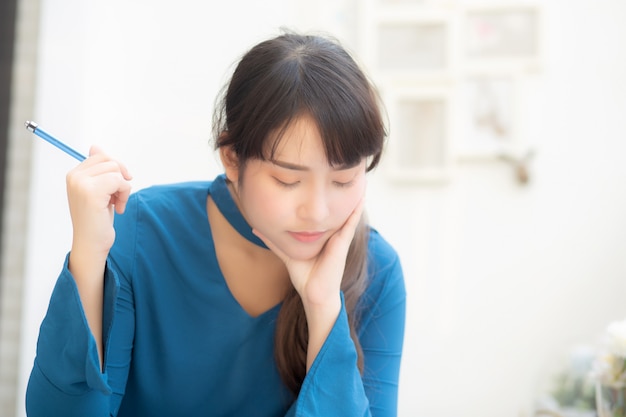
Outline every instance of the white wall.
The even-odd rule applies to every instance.
[[[373,222],[403,256],[409,299],[405,352],[402,373],[400,406],[401,416],[429,416],[502,417],[528,412],[535,397],[573,345],[593,343],[609,321],[626,316],[626,255],[626,177],[626,116],[626,47],[626,3],[620,0],[546,0],[545,62],[541,72],[525,81],[523,106],[526,140],[537,149],[530,186],[518,187],[508,166],[497,162],[458,165],[453,180],[445,186],[399,186],[386,180],[383,166],[371,178],[368,207]],[[119,1],[43,0],[36,114],[24,116],[86,153],[90,143],[97,143],[127,163],[135,177],[135,189],[154,183],[213,177],[220,169],[208,144],[213,100],[231,65],[248,46],[276,32],[279,26],[335,27],[346,15],[332,12],[335,3],[326,0],[318,9],[285,0],[212,2],[192,1]],[[37,333],[53,285],[70,242],[71,231],[65,197],[65,174],[76,162],[41,140],[35,147],[25,299],[22,370],[22,395],[32,363]]]
[[[522,89],[526,139],[537,151],[530,186],[520,187],[514,182],[512,170],[502,163],[458,165],[453,182],[448,187],[392,187],[378,177],[374,193],[387,204],[370,205],[373,220],[397,246],[405,261],[410,304],[401,391],[401,408],[405,416],[516,416],[524,410],[529,413],[533,400],[566,359],[572,346],[595,343],[609,321],[626,316],[626,169],[623,158],[626,153],[626,83],[623,78],[626,73],[626,3],[619,1],[553,1],[542,2],[546,16],[546,53],[543,71],[527,80]]]

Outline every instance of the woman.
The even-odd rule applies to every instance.
[[[155,186],[130,195],[130,175],[125,167],[98,149],[66,176],[74,240],[41,327],[36,357],[27,392],[28,415],[91,416],[391,416],[396,414],[398,376],[404,328],[405,292],[400,262],[394,250],[362,218],[367,172],[378,164],[384,144],[384,128],[374,89],[349,55],[336,43],[324,38],[287,33],[254,46],[240,61],[214,115],[215,143],[226,171],[213,181]]]

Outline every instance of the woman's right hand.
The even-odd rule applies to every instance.
[[[92,147],[88,158],[69,172],[66,178],[68,199],[73,228],[73,238],[68,267],[76,283],[87,320],[96,343],[101,367],[103,360],[102,317],[103,311],[103,284],[106,261],[110,249],[115,239],[113,224],[114,212],[123,213],[130,194],[131,187],[129,181],[132,177],[124,165],[111,158],[96,147]]]
[[[69,172],[66,178],[68,200],[73,228],[73,250],[78,249],[83,254],[89,254],[99,260],[104,262],[115,239],[115,233],[113,227],[113,220],[114,212],[123,213],[130,194],[131,186],[129,181],[132,177],[124,165],[110,157],[97,147],[91,147],[88,158]]]

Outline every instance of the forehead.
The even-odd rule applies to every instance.
[[[279,161],[311,167],[315,165],[322,167],[329,167],[335,170],[342,170],[352,168],[366,161],[366,157],[361,156],[355,151],[351,158],[345,159],[345,151],[341,143],[327,143],[328,140],[340,141],[339,137],[335,136],[328,138],[323,137],[316,119],[308,114],[305,114],[294,118],[286,123],[280,128],[271,133],[266,141],[263,159],[275,162]],[[354,152],[352,148],[348,153]]]
[[[322,157],[326,163],[327,160],[320,131],[315,120],[310,115],[303,115],[295,118],[283,127],[270,135],[268,142],[268,151],[267,159],[274,160],[289,157],[287,158],[309,159]]]

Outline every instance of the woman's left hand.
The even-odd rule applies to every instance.
[[[362,215],[364,203],[364,199],[361,199],[342,227],[330,237],[318,255],[308,260],[296,260],[291,258],[259,232],[256,230],[252,231],[285,263],[294,287],[302,299],[305,309],[321,307],[331,301],[334,305],[339,299],[340,287],[346,263],[347,253]]]
[[[364,199],[361,199],[342,227],[330,237],[318,255],[308,260],[297,260],[291,258],[256,230],[253,231],[286,265],[291,280],[302,301],[307,320],[308,340],[306,366],[308,372],[330,332],[336,320],[341,308],[340,289],[346,263],[347,253],[362,215]]]

